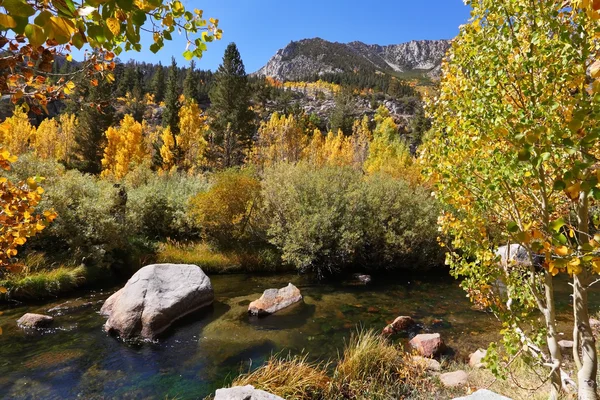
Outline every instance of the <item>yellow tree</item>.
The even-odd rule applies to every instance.
[[[142,123],[136,122],[131,115],[126,115],[118,128],[110,127],[106,133],[107,145],[104,151],[104,157],[102,160],[103,169],[102,174],[103,177],[111,176],[118,180],[123,178],[130,171],[150,157],[146,150],[144,139],[144,134],[146,130],[146,125],[145,121]]]
[[[354,156],[354,162],[356,166],[362,168],[368,157],[370,144],[373,138],[373,134],[369,126],[369,118],[365,115],[360,121],[356,120],[353,125],[352,141]]]
[[[59,116],[59,148],[57,156],[57,159],[66,162],[68,165],[73,159],[76,145],[75,138],[79,128],[79,121],[75,115],[73,114],[64,113]]]
[[[353,142],[351,137],[346,137],[340,129],[335,135],[331,130],[324,138],[322,133],[317,129],[314,130],[313,136],[303,153],[303,159],[310,161],[311,164],[319,166],[329,165],[348,166],[353,165],[355,159]]]
[[[370,144],[369,149],[369,153],[364,165],[364,168],[367,173],[384,172],[396,177],[403,177],[407,176],[407,169],[412,163],[412,158],[406,145],[399,136],[397,125],[389,115],[389,111],[384,107],[380,107],[375,115],[376,127],[373,133],[373,140]]]
[[[53,119],[44,119],[35,132],[34,151],[37,156],[43,159],[47,159],[60,160],[60,153],[62,144],[61,141],[59,129],[59,125],[54,117]]]
[[[197,103],[193,100],[186,100],[184,105],[179,112],[179,133],[175,136],[176,144],[181,154],[181,158],[180,163],[182,168],[186,170],[194,170],[206,164],[206,157],[205,153],[208,146],[205,135],[208,130],[207,117],[203,115],[201,110]]]
[[[293,115],[281,116],[275,112],[268,121],[261,123],[258,132],[258,137],[255,143],[252,158],[254,163],[262,167],[270,166],[280,162],[296,162],[300,160],[303,151],[308,141],[299,123]]]
[[[437,196],[445,206],[439,221],[450,245],[447,261],[455,275],[463,278],[462,284],[471,297],[486,298],[504,324],[504,342],[507,353],[513,357],[525,354],[541,368],[548,368],[547,375],[552,383],[551,398],[558,398],[561,390],[561,352],[558,342],[554,285],[555,276],[562,273],[572,280],[573,310],[573,356],[577,370],[578,399],[597,399],[597,349],[590,325],[587,294],[592,283],[592,274],[600,272],[600,227],[590,213],[600,198],[600,155],[598,127],[600,123],[600,63],[598,59],[600,48],[597,38],[600,1],[526,0],[499,1],[490,0],[466,1],[473,7],[472,20],[461,29],[444,64],[440,95],[429,106],[433,119],[432,138],[424,154]],[[507,254],[498,250],[499,246],[513,244],[521,264],[507,263]],[[502,363],[492,353],[489,358],[497,372],[503,373],[510,363]],[[507,286],[508,299],[492,289],[499,278]]]
[[[19,155],[28,151],[30,146],[30,142],[35,138],[35,129],[30,122],[25,108],[21,106],[16,106],[12,116],[6,119],[5,123],[7,127],[0,132],[0,145],[3,145],[6,150],[15,155]]]
[[[160,136],[162,144],[160,150],[160,155],[162,160],[161,171],[166,172],[170,171],[176,167],[176,160],[175,156],[176,146],[176,142],[171,130],[172,129],[168,126],[163,128]]]

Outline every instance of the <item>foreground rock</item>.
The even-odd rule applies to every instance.
[[[17,319],[17,324],[20,328],[31,329],[45,328],[50,326],[54,321],[53,317],[39,314],[31,313],[25,313],[18,321]]]
[[[248,309],[248,313],[252,315],[256,315],[260,316],[272,314],[291,305],[301,301],[303,299],[299,289],[290,283],[286,287],[279,289],[267,289],[259,299],[251,302]]]
[[[444,387],[451,387],[466,386],[468,383],[468,374],[462,370],[457,371],[445,373],[440,375],[439,378]]]
[[[421,356],[430,358],[438,356],[446,349],[445,345],[439,333],[435,333],[433,334],[420,334],[411,339],[409,343],[412,348],[416,350]]]
[[[285,400],[280,397],[261,390],[256,389],[250,385],[246,386],[237,386],[230,388],[223,389],[219,389],[216,391],[214,400]]]
[[[364,284],[368,284],[372,281],[372,277],[370,275],[364,274],[354,274],[353,276],[355,280],[359,283]]]
[[[101,314],[108,317],[105,327],[106,332],[115,332],[125,339],[140,337],[144,339],[153,339],[167,328],[176,320],[190,313],[212,304],[214,297],[213,289],[209,278],[198,266],[179,264],[156,264],[144,267],[134,274],[123,288],[107,299],[101,310]]]
[[[441,364],[437,360],[429,358],[427,358],[419,356],[412,356],[412,361],[416,364],[423,367],[425,370],[430,371],[438,372],[441,371]]]
[[[392,335],[392,334],[407,330],[415,325],[415,321],[411,317],[407,316],[399,316],[390,324],[383,329],[382,334],[388,336]]]
[[[503,396],[486,389],[480,389],[470,395],[458,398],[454,398],[453,400],[511,400],[510,398]]]
[[[487,354],[486,350],[479,349],[473,353],[470,354],[469,361],[469,366],[473,368],[485,368],[485,364],[481,361],[486,355]]]

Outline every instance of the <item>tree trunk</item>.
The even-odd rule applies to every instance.
[[[597,355],[595,341],[589,321],[588,302],[587,290],[591,280],[591,276],[585,264],[581,273],[573,275],[573,298],[574,320],[574,344],[579,345],[574,348],[574,355],[578,369],[578,400],[598,400],[596,379],[597,371]],[[578,206],[578,239],[580,244],[589,242],[589,207],[587,193],[581,192]]]
[[[544,274],[544,282],[546,306],[544,314],[547,330],[547,344],[549,352],[550,360],[549,360],[554,366],[550,376],[551,386],[551,391],[549,395],[549,400],[555,400],[559,399],[562,388],[562,384],[560,366],[562,356],[560,347],[558,343],[558,337],[556,327],[555,305],[554,298],[553,278],[551,274],[546,271]]]
[[[573,340],[580,345],[574,351],[576,357],[580,357],[579,351],[581,351],[580,366],[577,376],[578,378],[578,400],[598,400],[596,378],[597,372],[597,356],[595,342],[589,321],[587,290],[587,286],[590,280],[588,271],[584,270],[581,274],[573,276],[573,299],[575,331],[579,340]]]

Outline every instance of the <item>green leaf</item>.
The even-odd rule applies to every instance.
[[[134,0],[117,0],[116,2],[119,7],[121,8],[125,11],[132,11],[134,2],[132,1]]]
[[[72,18],[76,15],[76,10],[72,0],[52,0],[52,3],[57,10],[58,10],[59,14],[67,17]]]
[[[44,31],[40,26],[32,24],[28,24],[25,29],[25,34],[29,40],[30,44],[35,47],[42,45],[46,41],[47,37],[46,33]]]
[[[566,184],[564,181],[560,180],[556,180],[553,185],[553,190],[556,191],[562,191],[566,189]]]
[[[42,11],[39,15],[38,14],[34,20],[34,24],[41,26],[45,26],[53,15],[48,11]]]
[[[4,0],[2,3],[2,7],[4,7],[10,16],[15,17],[15,16],[19,17],[27,17],[31,16],[35,14],[35,9],[30,5],[25,2],[25,0]]]
[[[194,57],[194,53],[192,51],[188,50],[187,50],[183,53],[183,57],[188,61],[192,60]]]
[[[518,160],[521,161],[527,161],[530,159],[531,155],[531,154],[528,149],[520,149],[518,153]]]
[[[78,49],[80,49],[85,45],[86,41],[83,36],[80,32],[77,32],[74,36],[73,34],[72,41],[73,45]]]
[[[565,222],[563,218],[560,218],[560,219],[550,222],[549,226],[553,231],[558,233],[561,227],[565,226]]]
[[[514,233],[519,231],[519,229],[518,224],[513,221],[512,221],[508,223],[507,228],[509,232]]]
[[[97,42],[101,44],[105,42],[106,38],[105,33],[103,27],[96,25],[92,25],[88,27],[88,36],[90,37]]]
[[[157,43],[154,43],[149,47],[152,52],[156,54],[162,47],[161,45]]]
[[[143,11],[139,10],[137,10],[133,12],[132,16],[132,20],[136,26],[141,26],[145,23],[146,19],[146,15]]]

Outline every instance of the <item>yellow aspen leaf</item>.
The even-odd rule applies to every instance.
[[[7,293],[7,289],[4,287],[0,286],[0,294],[5,294]]]
[[[595,258],[593,259],[592,260],[592,267],[594,271],[596,274],[600,274],[600,258]]]
[[[600,76],[600,60],[597,60],[591,65],[590,70],[590,75],[594,78],[599,78]]]
[[[581,186],[579,182],[576,183],[566,188],[565,191],[566,195],[572,200],[577,200],[579,197]]]
[[[569,248],[565,246],[562,246],[555,248],[555,253],[560,256],[567,256],[570,252]]]
[[[568,262],[567,265],[567,270],[570,275],[578,275],[582,270],[581,266],[581,262],[579,258],[574,258]]]
[[[111,17],[106,20],[106,22],[107,26],[112,34],[116,36],[120,34],[121,30],[121,27],[120,22],[117,18]]]

